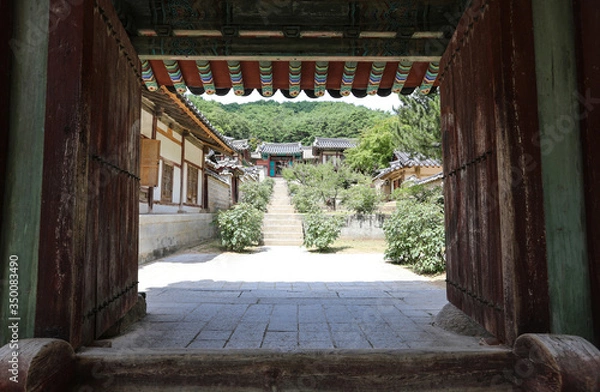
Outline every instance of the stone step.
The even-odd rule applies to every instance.
[[[284,233],[303,233],[302,226],[296,225],[290,225],[280,224],[276,225],[268,224],[267,225],[263,224],[263,232]]]
[[[512,382],[516,361],[511,350],[505,349],[453,350],[434,348],[423,350],[308,350],[298,351],[248,350],[244,351],[230,350],[208,351],[188,349],[168,350],[133,349],[125,351],[108,348],[86,348],[75,355],[75,371],[78,378],[73,390],[109,390],[115,392],[176,392],[301,391],[341,392],[345,391],[511,391],[516,388]],[[511,377],[504,376],[508,368]]]
[[[294,213],[294,209],[289,207],[285,207],[273,208],[269,207],[267,211],[267,212],[272,213],[287,213],[292,214]]]
[[[303,234],[301,233],[277,233],[273,232],[271,233],[263,233],[263,241],[272,240],[280,240],[299,241],[301,244],[303,241]]]
[[[290,212],[280,213],[270,213],[268,212],[264,214],[264,219],[281,220],[279,219],[290,220],[295,220],[301,222],[302,220],[302,216],[303,215]]]
[[[263,245],[266,246],[298,246],[298,247],[303,245],[303,240],[293,239],[284,239],[278,238],[280,239],[267,239],[263,240]]]

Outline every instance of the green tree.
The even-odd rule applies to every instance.
[[[200,97],[189,95],[188,97],[218,130],[226,135],[239,139],[251,139],[269,142],[300,142],[305,145],[309,145],[313,142],[315,137],[357,137],[363,129],[371,128],[380,121],[394,116],[386,112],[374,110],[342,102],[307,102],[309,101],[279,103],[275,101],[260,101],[241,104],[236,103],[224,105],[216,102],[204,100]]]
[[[388,166],[392,158],[396,146],[397,136],[397,130],[399,125],[397,117],[391,117],[377,123],[374,127],[364,130],[360,136],[357,147],[345,151],[346,163],[353,169],[367,174],[371,174],[377,170]]]
[[[441,147],[440,112],[440,105],[439,94],[425,95],[417,91],[409,96],[400,96],[401,104],[396,110],[399,125],[396,131],[397,146],[401,150],[412,153],[419,153],[427,157],[441,159],[442,152]]]
[[[354,172],[351,168],[344,164],[336,166],[330,163],[316,165],[304,164],[296,164],[290,168],[285,169],[283,173],[284,178],[289,181],[295,181],[302,186],[309,188],[311,193],[317,196],[322,203],[335,211],[337,206],[337,200],[343,190],[348,188],[352,184],[365,179]]]

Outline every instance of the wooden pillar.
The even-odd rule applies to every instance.
[[[162,116],[162,111],[163,110],[159,109],[153,113],[152,122],[151,139],[156,140],[157,134],[157,129],[158,117]],[[154,202],[154,193],[155,187],[149,187],[148,190],[148,213],[152,213]]]
[[[185,212],[183,208],[185,199],[186,199],[186,195],[184,195],[185,185],[184,181],[187,180],[184,178],[185,168],[185,150],[186,138],[190,134],[188,130],[184,130],[182,133],[181,159],[180,160],[181,165],[180,174],[180,195],[179,208],[178,212],[181,213]]]
[[[6,87],[0,90],[0,107],[9,108],[10,103],[11,65],[11,50],[9,42],[12,37],[12,22],[13,2],[10,0],[0,0],[0,14],[7,16],[0,27],[0,52],[7,54],[0,57],[0,83]],[[10,110],[2,110],[0,113],[0,129],[8,130],[4,132],[0,132],[0,180],[0,210],[0,221],[3,222],[3,213],[2,209],[4,194],[4,181],[6,174],[6,161],[8,149],[9,121],[9,116]],[[0,223],[0,238],[2,238],[2,227]]]
[[[576,35],[576,53],[578,61],[578,90],[576,94],[582,137],[582,143],[584,158],[584,187],[586,202],[586,213],[588,257],[590,275],[592,306],[594,320],[595,344],[600,348],[600,243],[599,239],[600,227],[600,156],[598,152],[600,148],[600,95],[598,88],[600,84],[600,73],[597,68],[600,63],[600,47],[596,41],[600,34],[600,9],[597,2],[592,0],[574,0]]]
[[[14,28],[10,49],[5,45],[9,42],[2,39],[1,73],[0,78],[6,77],[8,60],[12,59],[9,92],[0,93],[4,99],[10,94],[10,104],[3,105],[0,116],[0,133],[7,143],[0,146],[0,165],[6,164],[6,177],[2,176],[4,189],[3,210],[0,222],[2,226],[0,242],[0,263],[3,267],[0,276],[7,283],[8,265],[11,255],[18,258],[19,292],[19,338],[33,337],[36,307],[36,296],[38,261],[38,236],[40,224],[40,201],[41,197],[46,105],[47,58],[49,11],[49,0],[6,1],[2,0],[0,6],[6,13],[0,28],[1,38],[6,38],[8,26],[12,22]],[[8,325],[7,319],[15,314],[8,314],[9,284],[2,284],[0,313],[3,326]],[[2,333],[0,345],[4,344],[8,334]],[[4,128],[8,120],[10,125]],[[13,18],[10,12],[11,5]]]
[[[537,84],[537,106],[540,122],[539,143],[541,147],[541,154],[548,270],[551,311],[551,329],[553,333],[575,335],[593,340],[590,282],[587,249],[582,148],[580,137],[580,110],[578,96],[575,29],[573,16],[572,0],[533,0],[533,23],[535,43],[535,69]]]

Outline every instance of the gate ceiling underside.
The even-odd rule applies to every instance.
[[[186,92],[224,95],[233,90],[236,95],[248,95],[255,90],[265,97],[269,97],[279,90],[288,98],[294,98],[302,91],[314,98],[329,94],[337,98],[352,94],[359,97],[374,95],[386,96],[392,93],[410,94],[417,87],[426,94],[436,90],[439,62],[458,21],[466,6],[468,0],[436,0],[360,1],[333,0],[121,0],[114,2],[142,62],[143,80],[151,92],[163,85],[180,93]]]

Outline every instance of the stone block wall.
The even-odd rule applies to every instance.
[[[214,214],[206,213],[198,214],[142,214],[139,218],[139,263],[141,264],[167,255],[175,252],[183,248],[190,247],[215,237],[216,235],[216,227],[212,222],[214,218]]]

